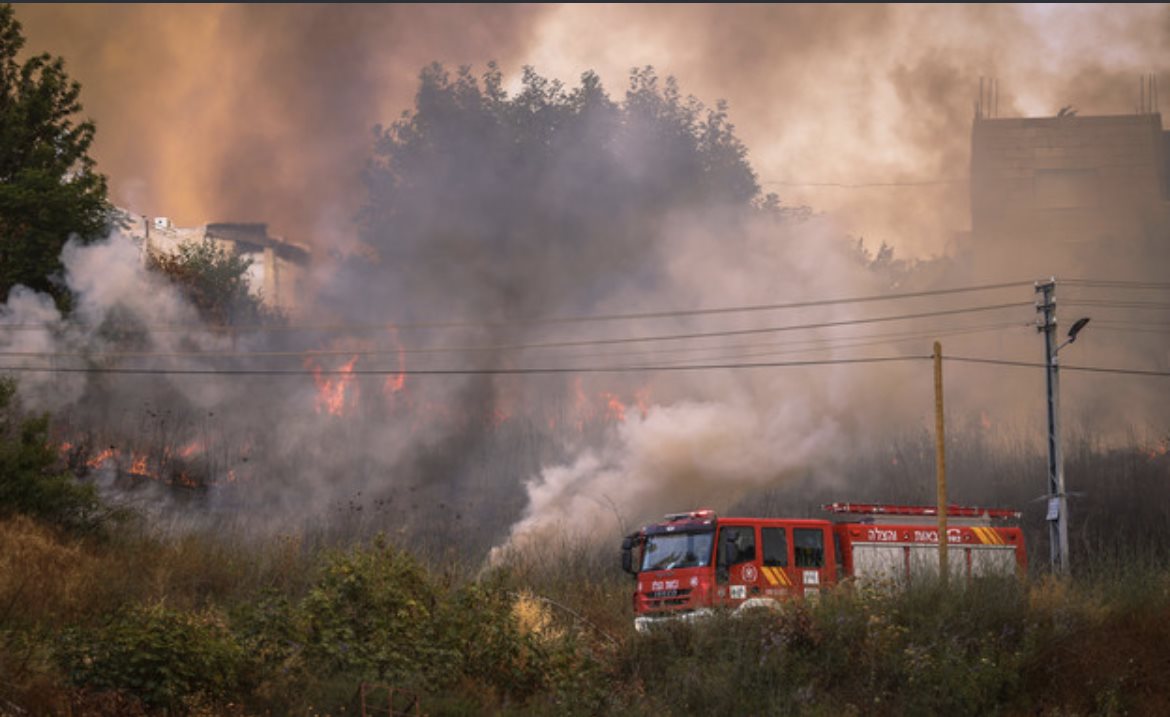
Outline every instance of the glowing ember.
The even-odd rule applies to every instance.
[[[145,454],[134,454],[131,467],[130,472],[137,475],[151,477],[147,471],[147,460]]]

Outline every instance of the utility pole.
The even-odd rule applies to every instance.
[[[1056,340],[1055,293],[1055,279],[1036,282],[1036,292],[1043,294],[1036,310],[1042,314],[1038,322],[1038,330],[1044,332],[1047,396],[1048,452],[1048,497],[1046,518],[1049,525],[1052,572],[1067,574],[1069,569],[1067,524],[1068,518],[1062,455],[1060,441],[1059,406],[1059,371]]]
[[[1056,345],[1055,290],[1055,278],[1036,283],[1035,291],[1042,294],[1042,299],[1037,305],[1037,311],[1043,313],[1037,324],[1038,330],[1045,333],[1046,368],[1047,372],[1048,458],[1049,487],[1047,517],[1050,529],[1052,571],[1067,574],[1069,570],[1067,499],[1060,442],[1058,354],[1061,348],[1074,342],[1078,334],[1089,322],[1088,316],[1078,319],[1069,330],[1066,342]]]
[[[940,582],[945,586],[949,578],[948,561],[947,510],[947,499],[945,449],[942,367],[942,352],[940,342],[935,341],[933,347],[936,427],[936,461],[937,507]]]

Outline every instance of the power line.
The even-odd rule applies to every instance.
[[[254,376],[301,376],[308,377],[326,375],[353,376],[415,376],[567,374],[578,373],[625,373],[671,371],[775,368],[878,363],[929,360],[931,356],[889,356],[877,357],[780,362],[729,363],[715,364],[606,366],[572,368],[564,367],[496,368],[486,369],[378,369],[328,370],[229,369],[218,370],[204,369],[101,368],[97,367],[82,368],[14,366],[0,367],[0,371],[29,372],[146,375]]]
[[[761,185],[772,185],[802,187],[826,187],[855,189],[860,188],[883,187],[914,187],[934,185],[955,184],[970,182],[968,178],[939,178],[935,179],[877,182],[844,183],[840,182],[811,182],[776,180],[761,181]]]
[[[1025,328],[1023,324],[1010,323],[939,331],[922,331],[883,338],[859,337],[855,339],[847,338],[842,341],[811,346],[804,348],[788,348],[787,344],[774,343],[754,346],[739,346],[727,347],[730,351],[720,352],[717,356],[733,359],[755,358],[796,354],[845,348],[855,348],[885,344],[894,344],[931,338],[964,335],[1015,327]],[[750,350],[736,351],[736,349],[764,349],[770,346],[773,350]],[[681,363],[692,359],[681,359],[673,363]],[[720,347],[711,347],[706,350],[715,350]],[[1027,328],[1035,329],[1031,324]],[[786,347],[778,351],[777,347]],[[658,355],[663,352],[653,352]]]
[[[497,352],[539,349],[628,344],[753,335],[897,321],[974,313],[1033,306],[1032,302],[1014,302],[973,307],[858,319],[745,329],[658,335],[518,344],[452,347],[438,347],[423,349],[398,349],[367,353],[375,354],[465,352]],[[192,352],[152,353],[144,352],[120,354],[79,354],[45,352],[36,355],[42,358],[88,357],[92,358],[130,356],[141,358],[166,357],[174,358],[186,356],[192,357],[295,356],[315,355],[313,351],[275,352]],[[364,352],[333,350],[328,354],[355,355]],[[0,357],[15,357],[28,352],[0,353]]]
[[[1094,330],[1101,330],[1122,333],[1170,334],[1170,323],[1160,322],[1146,322],[1102,319],[1098,320],[1093,321]]]
[[[1170,377],[1170,371],[1158,371],[1126,368],[1108,367],[1096,367],[1069,365],[1060,364],[1060,370],[1129,375],[1164,377]],[[970,357],[944,356],[944,359],[960,362],[1035,368],[1047,368],[1046,364],[1042,363]]]
[[[1162,302],[1136,301],[1120,301],[1096,299],[1074,299],[1061,302],[1062,306],[1088,306],[1118,308],[1130,308],[1163,310],[1170,309],[1170,303]]]
[[[1033,285],[1032,281],[1015,281],[992,284],[940,289],[782,303],[709,308],[541,318],[534,317],[495,322],[478,322],[458,321],[366,324],[350,324],[328,323],[293,325],[255,325],[215,328],[189,324],[164,324],[143,326],[156,331],[184,331],[196,328],[204,328],[224,333],[252,331],[343,331],[441,329],[452,328],[503,328],[520,325],[564,324],[712,315],[782,310],[957,294]],[[0,324],[0,329],[21,330],[38,330],[52,326],[46,323]]]
[[[1170,283],[1162,282],[1153,282],[1122,280],[1065,279],[1062,279],[1058,282],[1065,285],[1102,288],[1143,289],[1149,289],[1170,290]]]

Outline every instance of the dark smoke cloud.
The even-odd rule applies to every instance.
[[[709,104],[723,97],[765,190],[824,212],[813,221],[780,227],[751,222],[669,206],[638,217],[641,232],[580,237],[603,249],[568,260],[541,233],[482,237],[475,233],[480,217],[527,216],[529,205],[448,205],[439,180],[414,202],[434,215],[417,246],[387,240],[377,247],[382,264],[326,278],[327,294],[305,314],[335,321],[391,321],[405,317],[483,321],[522,316],[758,304],[877,293],[893,284],[924,288],[1017,278],[1011,255],[989,257],[982,274],[935,264],[894,278],[860,265],[845,234],[896,245],[900,256],[925,257],[953,251],[952,234],[969,227],[966,182],[911,187],[815,188],[770,184],[777,180],[845,183],[966,178],[973,103],[980,75],[1000,78],[1000,114],[1046,115],[1072,103],[1084,114],[1129,112],[1137,73],[1167,70],[1165,7],[915,6],[299,6],[20,6],[31,47],[65,55],[98,127],[98,158],[121,203],[192,224],[215,219],[267,220],[277,232],[328,251],[352,239],[351,213],[364,198],[359,173],[373,146],[370,127],[410,109],[423,65],[501,62],[509,89],[517,88],[521,62],[575,85],[582,71],[596,69],[609,93],[620,98],[630,67],[651,65]],[[358,420],[338,420],[313,406],[320,399],[311,381],[178,379],[168,383],[105,378],[94,385],[32,380],[21,391],[34,405],[65,409],[70,421],[178,444],[202,435],[226,448],[217,472],[249,470],[264,479],[247,515],[278,524],[364,493],[392,503],[394,516],[412,531],[447,530],[453,520],[488,524],[463,540],[495,540],[509,534],[598,520],[616,511],[631,520],[706,503],[721,508],[743,492],[809,473],[829,482],[843,454],[863,454],[892,432],[931,425],[928,363],[872,369],[838,368],[655,376],[636,380],[456,380],[413,378],[397,393],[381,378],[362,378]],[[102,346],[96,327],[116,310],[157,325],[187,315],[179,298],[143,303],[156,289],[145,275],[125,276],[119,291],[82,300],[91,328],[60,326],[45,301],[21,292],[7,309],[16,318],[54,323],[54,333],[0,337],[16,349]],[[1035,429],[1044,426],[1038,374],[948,367],[950,410]],[[554,172],[531,162],[550,234],[562,218],[607,219],[577,184],[594,157],[568,154]],[[1118,424],[1159,415],[1156,392],[1111,384],[1090,389],[1069,377],[1067,398]],[[1010,331],[947,339],[947,351],[1036,361],[1040,354],[1031,307],[1021,308]],[[954,308],[974,299],[910,301],[888,311],[834,307],[743,321],[742,327]],[[108,248],[71,255],[72,276],[95,288],[110,266],[134,254],[116,239]],[[704,355],[785,358],[810,336],[716,344]],[[313,336],[313,347],[347,351],[390,347],[379,366],[396,366],[390,328],[379,335]],[[577,431],[593,402],[607,392],[622,395],[627,421]],[[493,190],[491,166],[469,152],[457,168],[477,190]],[[466,344],[540,341],[544,335],[528,330],[467,335]],[[1084,363],[1129,362],[1125,349],[1078,345]],[[876,343],[871,353],[929,353],[928,338],[912,344]],[[187,340],[200,347],[227,348],[222,335],[197,330]],[[156,351],[182,347],[174,337],[159,334],[143,340]],[[629,324],[629,334],[662,333],[660,322]],[[634,411],[629,395],[644,387],[650,396],[644,411]],[[235,349],[270,349],[270,341],[244,337]],[[442,365],[443,357],[410,355],[406,365]],[[426,348],[428,340],[403,330],[402,345]],[[631,175],[644,169],[635,151],[622,156]],[[430,241],[437,225],[463,238]],[[499,414],[514,416],[489,431],[483,419]],[[1027,286],[995,301],[1030,300]]]
[[[347,235],[345,227],[360,202],[360,175],[375,124],[396,117],[411,104],[419,70],[433,60],[455,65],[495,59],[512,64],[530,40],[534,21],[545,11],[538,6],[351,5],[18,5],[17,18],[25,27],[29,50],[65,56],[69,74],[82,83],[85,111],[99,126],[93,153],[101,171],[110,176],[114,201],[135,211],[172,217],[177,224],[189,226],[209,221],[268,221],[277,235],[323,248]]]
[[[1001,116],[1050,116],[1069,103],[1085,114],[1125,114],[1136,107],[1138,74],[1170,72],[1170,57],[1164,51],[1170,13],[1165,6],[971,5],[705,5],[666,6],[563,6],[543,18],[536,45],[526,57],[544,71],[568,80],[584,65],[596,70],[610,86],[620,81],[629,66],[649,64],[681,78],[689,91],[709,100],[727,98],[765,189],[792,203],[806,203],[835,215],[851,233],[876,246],[885,240],[904,256],[923,257],[954,251],[954,234],[969,227],[967,176],[971,119],[981,77],[999,79]],[[960,181],[927,186],[857,188],[792,186],[767,182],[885,183],[952,178]],[[594,32],[575,32],[584,25]]]
[[[431,61],[479,66],[494,58],[515,79],[522,63],[572,84],[584,70],[596,70],[610,89],[622,88],[628,68],[650,64],[681,79],[688,91],[709,101],[726,98],[762,181],[863,183],[965,177],[971,112],[981,76],[999,78],[1001,114],[1049,115],[1072,103],[1084,114],[1128,113],[1136,104],[1138,74],[1170,70],[1165,51],[1170,15],[1165,6],[973,5],[361,5],[18,5],[31,48],[65,55],[71,73],[83,83],[83,101],[99,127],[95,152],[118,201],[153,214],[171,214],[187,225],[223,218],[268,221],[290,238],[321,246],[341,241],[361,193],[359,174],[374,123],[391,121],[410,105],[418,70]],[[791,203],[806,203],[838,215],[849,231],[876,246],[884,240],[908,256],[937,255],[953,249],[953,234],[968,227],[966,185],[961,182],[928,186],[851,189],[764,184]]]

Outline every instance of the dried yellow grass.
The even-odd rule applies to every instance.
[[[7,614],[0,617],[10,620],[46,620],[55,617],[63,617],[77,609],[86,599],[100,561],[87,552],[79,542],[64,537],[24,516],[0,521],[0,606]]]

